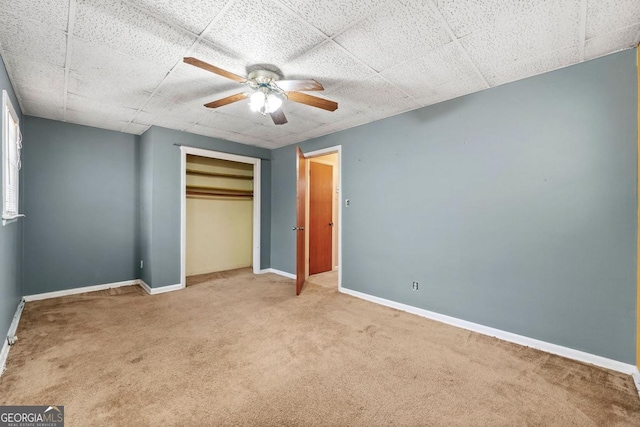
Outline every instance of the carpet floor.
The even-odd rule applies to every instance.
[[[217,425],[296,426],[456,425],[463,426],[605,426],[640,426],[640,401],[631,377],[467,331],[343,295],[329,288],[308,283],[300,296],[295,298],[293,281],[272,274],[254,275],[246,269],[194,278],[184,291],[148,296],[137,286],[27,303],[18,330],[19,341],[11,348],[6,371],[0,379],[0,405],[65,405],[66,426],[213,426]]]

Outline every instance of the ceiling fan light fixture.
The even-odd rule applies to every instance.
[[[250,101],[249,106],[252,111],[256,112],[260,111],[264,108],[266,100],[266,95],[261,91],[257,91],[250,95]]]
[[[270,93],[267,97],[266,102],[267,100],[267,111],[268,113],[272,113],[278,110],[281,106],[283,101],[282,100],[279,96],[274,93]]]

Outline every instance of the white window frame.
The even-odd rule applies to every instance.
[[[14,109],[6,90],[2,90],[2,95],[2,224],[3,226],[16,221],[19,217],[24,216],[19,214],[19,184],[20,152],[22,145],[22,137],[20,129],[19,117]],[[8,211],[8,191],[10,187],[14,196],[12,202],[15,209]],[[10,128],[11,120],[14,124],[16,130],[14,138],[10,138]],[[15,175],[11,177],[11,163],[13,163],[17,169]],[[10,158],[11,152],[15,153],[15,158]],[[10,150],[14,144],[14,150]]]

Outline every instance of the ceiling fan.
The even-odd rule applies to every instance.
[[[284,99],[334,112],[339,106],[336,102],[303,93],[297,91],[321,91],[325,88],[315,80],[280,80],[279,74],[266,70],[257,70],[252,72],[245,78],[192,57],[185,57],[184,62],[248,86],[252,90],[236,94],[204,104],[209,108],[217,108],[247,98],[251,99],[249,105],[252,111],[259,112],[263,115],[269,114],[276,125],[281,125],[287,123],[287,119],[280,108]]]

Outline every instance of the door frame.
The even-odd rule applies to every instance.
[[[253,224],[252,261],[254,274],[259,274],[261,267],[260,263],[261,259],[260,249],[261,239],[261,159],[198,148],[185,146],[180,146],[181,152],[181,243],[181,287],[186,288],[186,163],[187,155],[192,155],[249,164],[253,164]]]
[[[309,160],[314,157],[319,157],[329,154],[338,153],[338,228],[338,290],[342,292],[343,253],[342,246],[343,227],[342,212],[343,205],[342,194],[342,184],[343,180],[342,175],[342,145],[338,145],[322,149],[304,153],[305,158]],[[308,266],[308,259],[309,255],[308,250],[308,244],[305,245],[305,262]],[[309,235],[308,224],[305,225],[305,239],[308,243]],[[310,162],[307,162],[307,173],[310,166]]]

